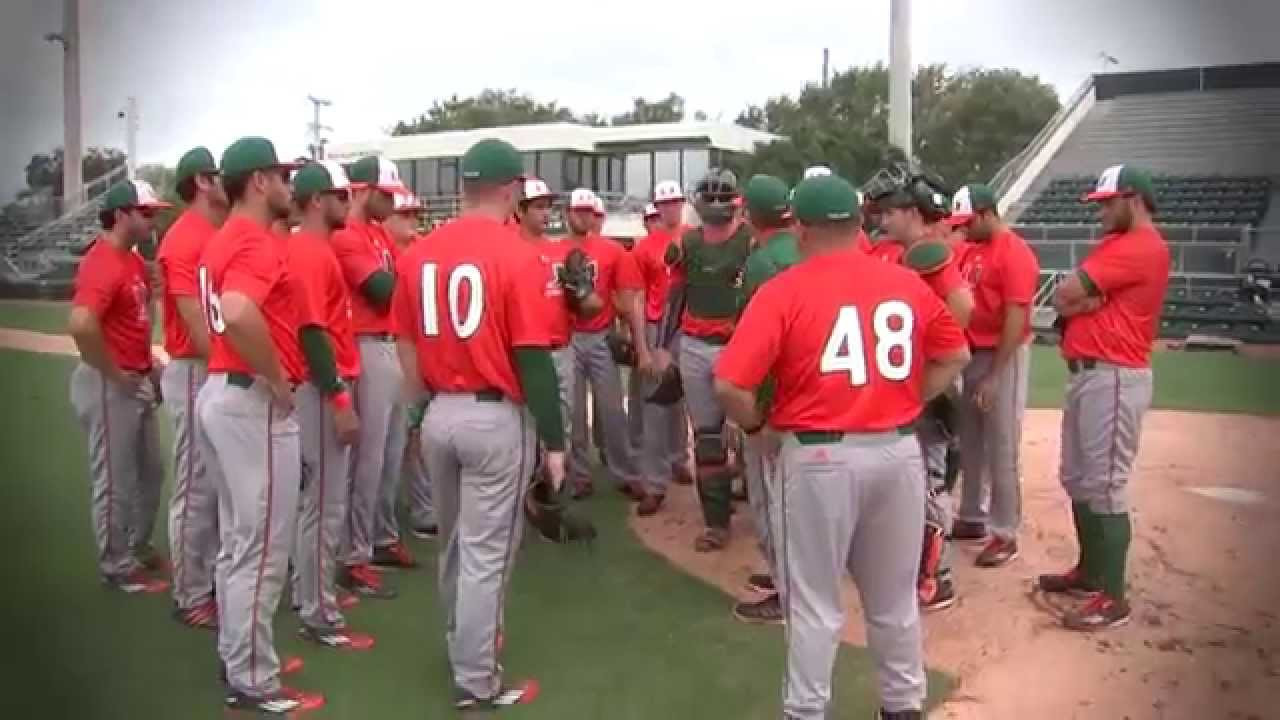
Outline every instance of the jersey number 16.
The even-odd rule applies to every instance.
[[[872,326],[875,342],[873,363],[878,375],[889,381],[904,381],[909,377],[912,364],[912,338],[914,319],[911,307],[903,301],[891,300],[877,305],[872,314]],[[847,372],[851,386],[858,387],[866,385],[869,381],[866,345],[858,308],[854,306],[842,306],[825,345],[820,361],[820,372],[824,374]]]
[[[210,275],[206,266],[200,266],[197,271],[200,296],[206,317],[210,328],[213,333],[220,335],[225,332],[226,327],[219,298],[213,291]]]
[[[476,265],[467,263],[456,266],[449,274],[446,287],[449,320],[457,337],[464,340],[470,338],[479,328],[484,310],[485,290],[480,271]],[[437,302],[439,267],[436,263],[427,263],[422,266],[421,277],[422,319],[424,336],[435,337],[440,335],[440,309]],[[461,307],[462,287],[467,286],[469,301],[464,315]]]

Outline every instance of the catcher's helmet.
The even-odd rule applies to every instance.
[[[730,170],[722,168],[713,168],[695,185],[694,196],[695,209],[703,223],[711,225],[722,225],[731,221],[735,210],[739,202],[739,183],[736,174]]]
[[[925,171],[914,173],[904,164],[896,163],[880,170],[863,185],[865,201],[871,206],[870,210],[877,214],[888,208],[916,208],[927,222],[936,222],[950,214],[949,201],[950,192],[941,178]]]

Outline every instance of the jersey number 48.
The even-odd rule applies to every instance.
[[[457,337],[464,340],[470,338],[479,328],[483,314],[485,301],[484,286],[479,268],[470,263],[457,265],[449,274],[446,290],[449,320]],[[428,337],[440,336],[441,317],[437,301],[439,266],[435,263],[427,263],[422,266],[421,287],[423,334]],[[463,284],[468,290],[469,301],[464,314],[461,307]]]
[[[871,360],[878,374],[888,381],[904,381],[909,377],[912,364],[912,338],[914,319],[911,307],[903,301],[891,300],[877,305],[872,313],[872,327],[875,342],[873,358],[868,358],[859,311],[856,306],[842,306],[825,345],[820,361],[820,372],[824,374],[847,372],[851,386],[860,387],[869,383],[868,360]]]

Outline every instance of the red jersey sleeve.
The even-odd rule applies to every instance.
[[[949,354],[968,345],[963,330],[941,300],[933,293],[923,293],[917,311],[923,330],[923,350],[925,359],[928,360]]]
[[[1029,247],[1022,243],[1010,244],[1003,270],[1003,298],[1007,304],[1029,305],[1034,298],[1039,280],[1039,267],[1037,259]]]
[[[957,262],[953,259],[946,264],[942,269],[922,277],[939,298],[946,298],[954,291],[966,285],[965,281],[959,271]]]
[[[631,253],[619,248],[617,260],[614,267],[614,285],[617,290],[643,290],[644,284],[636,259]]]
[[[728,382],[740,388],[749,389],[758,387],[769,373],[780,353],[785,322],[783,300],[775,291],[777,286],[766,283],[753,297],[742,316],[728,343],[721,353],[714,369],[714,377]]]
[[[375,253],[370,252],[366,238],[354,230],[344,229],[334,233],[331,239],[332,246],[347,283],[352,289],[358,289],[373,272],[384,269]]]
[[[279,260],[269,249],[266,242],[246,242],[241,245],[227,262],[222,282],[221,293],[238,292],[243,294],[260,307],[263,305],[272,287],[279,280],[283,269]]]
[[[552,346],[551,325],[547,318],[548,303],[546,294],[547,278],[545,266],[534,253],[525,254],[521,253],[513,258],[508,268],[509,280],[504,286],[504,299],[510,340],[512,348],[529,347],[548,348]]]
[[[409,256],[403,255],[397,265],[397,276],[402,279],[395,283],[392,299],[391,314],[397,337],[418,339],[420,322],[416,311],[420,304],[416,294],[420,286],[413,274],[413,262]]]
[[[120,288],[122,278],[109,272],[104,264],[96,257],[87,262],[82,262],[76,282],[76,289],[73,299],[73,304],[87,308],[99,319],[103,316],[111,304],[116,293]]]
[[[196,263],[186,258],[178,257],[174,254],[160,257],[159,261],[162,265],[164,281],[169,294],[179,297],[199,297],[199,291],[196,270]]]
[[[1102,293],[1109,293],[1141,282],[1148,277],[1150,273],[1146,266],[1151,259],[1148,253],[1144,253],[1137,242],[1113,241],[1099,248],[1082,263],[1080,270],[1086,274]]]

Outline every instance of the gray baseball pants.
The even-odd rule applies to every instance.
[[[70,401],[87,438],[91,492],[91,518],[97,550],[97,568],[103,579],[118,578],[138,568],[137,553],[148,549],[163,483],[163,471],[154,401],[109,381],[99,370],[80,362],[70,376]]]
[[[194,608],[213,599],[214,571],[219,543],[217,493],[206,470],[206,461],[199,449],[198,420],[195,410],[196,399],[206,377],[206,362],[200,358],[173,358],[164,370],[161,381],[164,403],[173,422],[174,486],[168,513],[168,530],[173,583],[172,594],[176,606],[182,610]]]
[[[1005,539],[1014,539],[1021,524],[1020,449],[1022,426],[1027,400],[1030,352],[1028,344],[1018,348],[997,379],[997,393],[991,410],[983,413],[972,401],[972,389],[990,373],[996,354],[991,350],[976,350],[964,371],[965,393],[958,402],[959,412],[963,488],[959,516],[961,520],[986,524],[991,535]],[[989,513],[985,502],[988,486],[990,499]]]
[[[687,464],[688,442],[688,420],[682,401],[666,406],[646,402],[642,392],[647,386],[633,370],[629,379],[629,393],[628,406],[631,443],[638,455],[639,467],[648,491],[653,494],[665,494],[672,478],[674,468]],[[651,348],[657,343],[658,325],[651,322],[646,325],[647,340]],[[675,354],[672,361],[678,361],[679,355]]]
[[[619,370],[606,343],[607,330],[594,333],[574,332],[571,342],[574,354],[575,383],[579,384],[575,392],[569,476],[581,480],[590,479],[589,444],[587,422],[586,402],[578,402],[587,386],[599,402],[600,415],[592,418],[592,423],[601,423],[605,442],[604,449],[609,471],[618,486],[640,481],[634,450],[629,443],[627,423],[622,404],[622,388]]]
[[[1060,476],[1062,484],[1073,502],[1087,503],[1093,512],[1106,515],[1129,513],[1130,509],[1128,483],[1138,451],[1143,417],[1150,406],[1153,388],[1153,375],[1149,368],[1127,368],[1099,362],[1095,367],[1072,373],[1068,381],[1062,422]]]
[[[349,448],[338,440],[332,407],[312,383],[303,383],[296,393],[301,439],[301,499],[294,559],[297,576],[294,600],[300,606],[299,617],[304,624],[316,628],[339,627],[345,623],[337,601],[336,581],[339,547],[347,516],[347,504],[350,491]]]
[[[460,393],[435,395],[427,410],[421,433],[423,452],[429,475],[433,479],[441,531],[438,568],[439,593],[445,614],[446,641],[455,686],[479,698],[491,698],[502,687],[496,645],[502,623],[504,599],[523,527],[522,499],[532,473],[537,452],[533,420],[526,408],[501,400]]]
[[[361,374],[355,384],[355,404],[360,423],[359,439],[352,451],[352,459],[346,564],[352,566],[371,563],[373,546],[391,545],[400,538],[395,509],[407,432],[407,422],[401,399],[402,373],[393,340],[380,336],[357,336],[361,362]]]
[[[801,434],[785,434],[780,451],[775,491],[770,493],[770,517],[777,549],[778,579],[786,622],[787,655],[783,707],[787,720],[820,720],[831,717],[831,677],[845,616],[840,596],[840,577],[847,570],[857,587],[864,610],[868,642],[876,664],[882,707],[891,712],[923,708],[925,679],[916,585],[924,522],[924,480],[918,440],[895,432],[872,434],[845,434],[841,440],[816,441]]]

